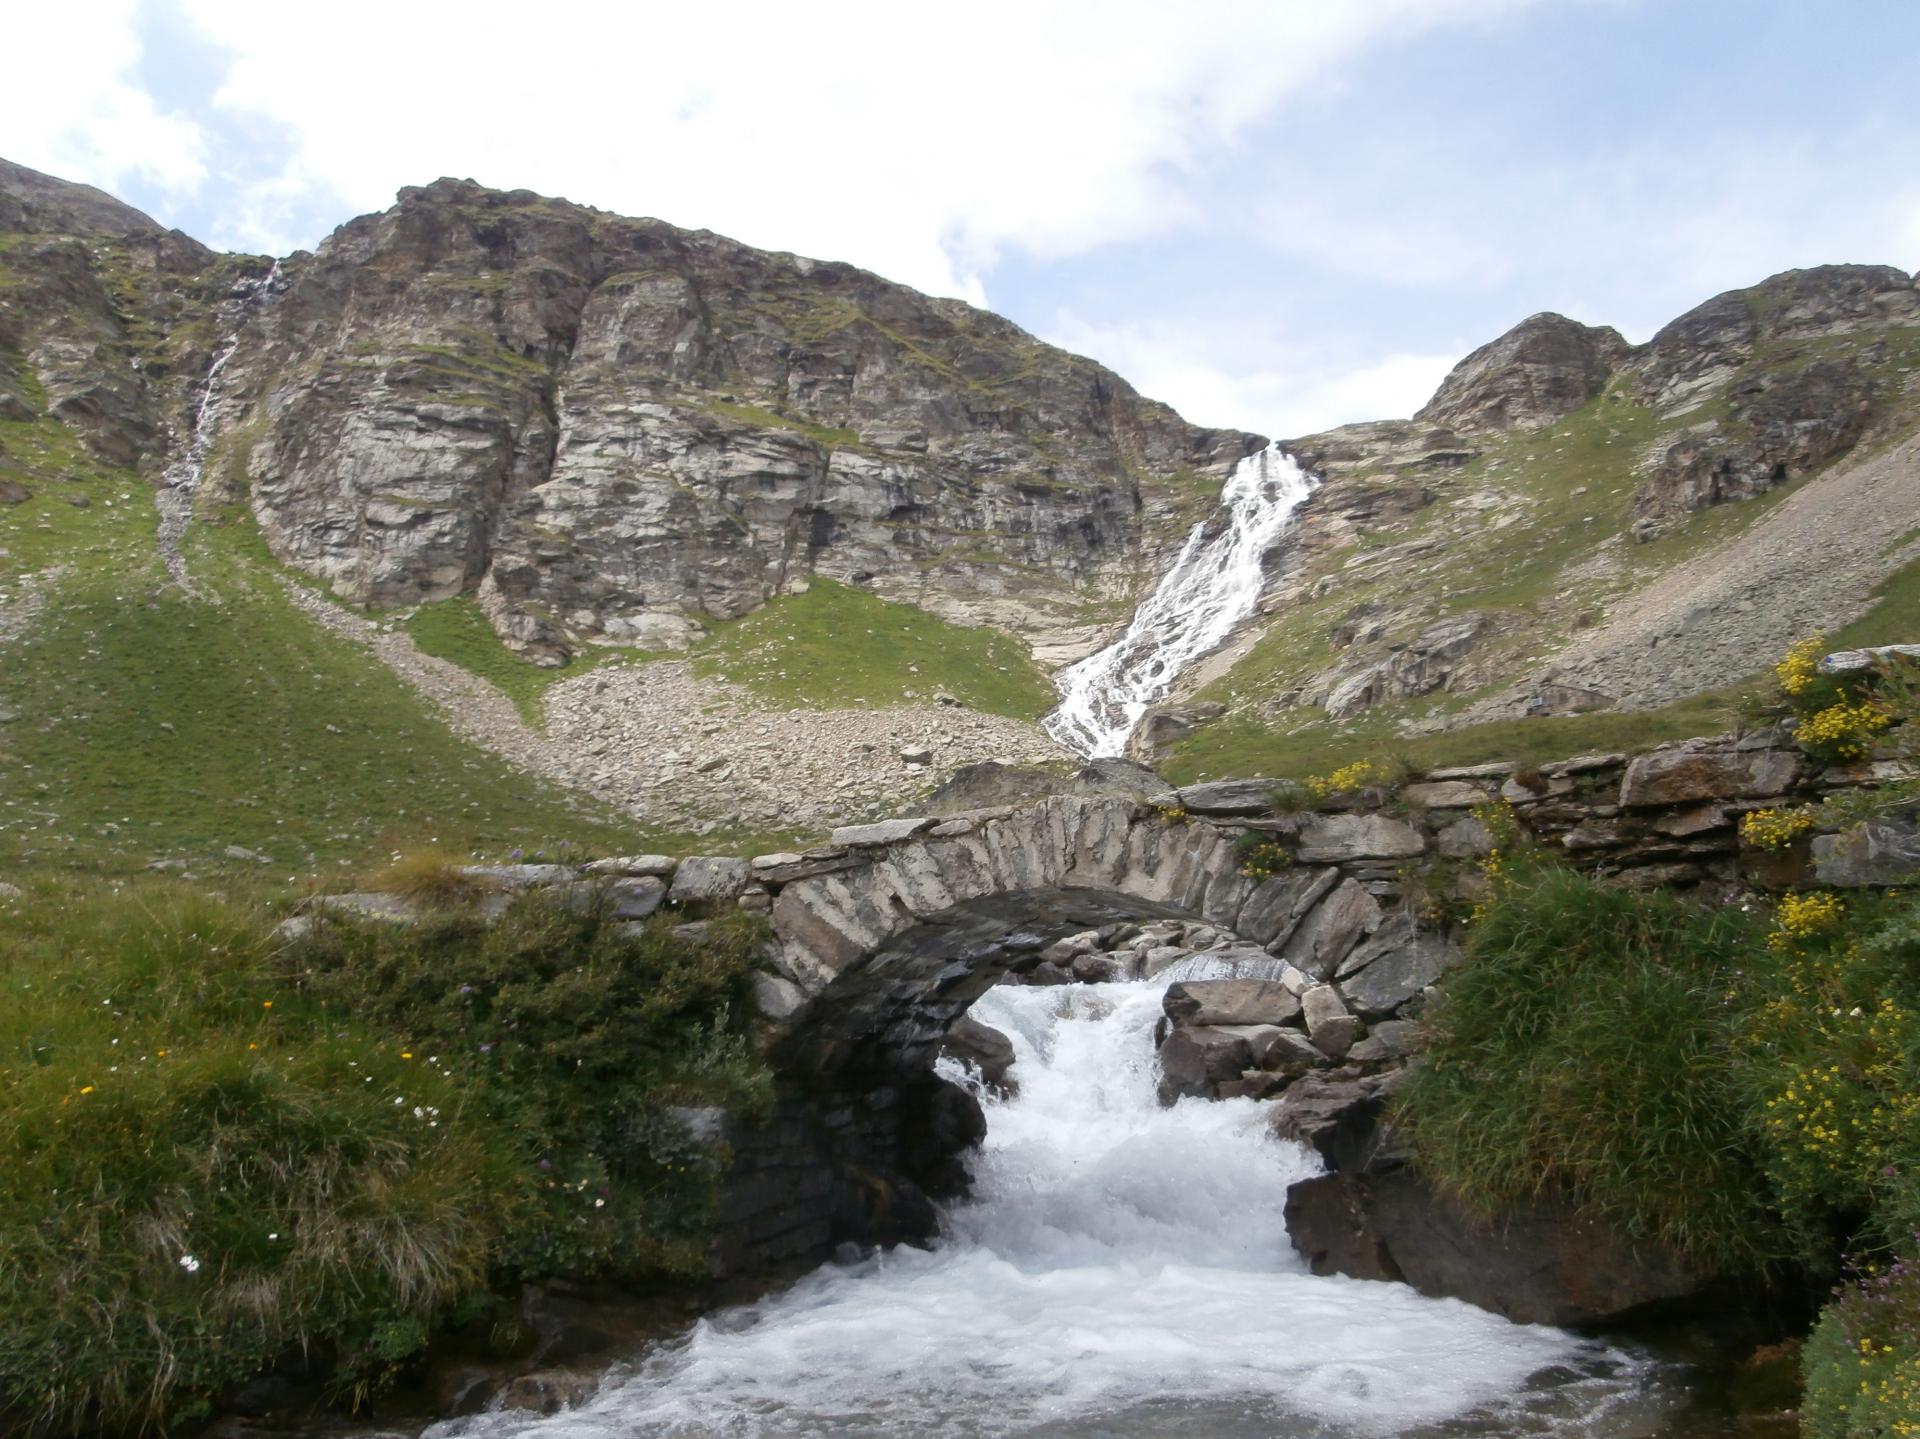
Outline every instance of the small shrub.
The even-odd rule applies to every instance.
[[[1239,873],[1247,877],[1262,880],[1272,878],[1292,866],[1292,857],[1284,846],[1271,836],[1258,831],[1250,831],[1236,840],[1235,853]]]
[[[1818,669],[1818,663],[1825,653],[1825,635],[1817,632],[1794,643],[1773,669],[1781,692],[1791,700],[1813,691],[1823,680]]]
[[[1794,740],[1817,759],[1830,762],[1862,759],[1870,753],[1873,738],[1892,724],[1892,718],[1884,709],[1870,701],[1850,702],[1840,700],[1803,718],[1793,731]]]
[[[466,873],[462,862],[438,850],[416,849],[400,853],[371,880],[371,887],[380,892],[395,895],[427,907],[447,909],[473,904],[496,889],[482,877]]]
[[[1752,847],[1771,852],[1788,850],[1797,839],[1811,831],[1815,826],[1814,816],[1804,808],[1779,809],[1764,808],[1751,811],[1742,817],[1739,828],[1741,839]]]
[[[1887,1265],[1869,1267],[1840,1289],[1819,1320],[1804,1350],[1805,1394],[1800,1413],[1802,1432],[1810,1439],[1912,1439],[1920,1434],[1920,1260],[1910,1251]]]
[[[1831,1229],[1852,1245],[1899,1246],[1920,1224],[1920,908],[1910,899],[1840,905],[1828,896],[1785,897],[1770,944],[1783,956],[1771,997],[1753,1013],[1743,1037],[1742,1062],[1765,1141],[1766,1164],[1785,1207],[1811,1225]]]
[[[1326,775],[1309,777],[1303,784],[1308,796],[1315,801],[1356,793],[1368,789],[1386,789],[1395,787],[1406,780],[1407,768],[1404,762],[1367,758],[1343,766]]]

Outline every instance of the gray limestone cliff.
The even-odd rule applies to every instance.
[[[245,327],[222,394],[223,451],[213,481],[246,500],[275,553],[358,603],[398,605],[475,590],[507,642],[535,658],[561,658],[582,639],[679,649],[711,618],[736,618],[813,574],[870,586],[884,596],[1047,639],[1085,622],[1088,604],[1125,602],[1170,528],[1162,517],[1207,502],[1257,436],[1194,428],[1102,367],[1040,343],[1007,321],[957,301],[933,299],[850,266],[761,251],[712,235],[457,180],[405,191],[393,210],[355,220],[284,269],[284,290]]]

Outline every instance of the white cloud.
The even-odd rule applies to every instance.
[[[1211,0],[1175,7],[1156,0],[981,0],[961,10],[866,0],[805,6],[765,0],[719,5],[553,0],[530,12],[522,3],[394,4],[389,0],[333,0],[324,12],[235,0],[182,0],[199,29],[234,56],[217,104],[238,123],[251,117],[286,126],[296,140],[286,183],[333,192],[346,209],[384,208],[396,187],[451,173],[719,230],[750,242],[854,261],[933,292],[978,296],[981,276],[1009,246],[1048,259],[1201,221],[1191,178],[1284,98],[1325,84],[1334,67],[1381,40],[1522,7],[1526,0]],[[264,233],[258,221],[240,220],[226,239]]]
[[[1317,167],[1301,157],[1275,164],[1243,231],[1273,253],[1318,272],[1402,290],[1525,296],[1524,308],[1499,317],[1484,339],[1536,310],[1556,310],[1588,323],[1613,325],[1638,342],[1677,313],[1723,290],[1749,285],[1783,269],[1837,262],[1920,264],[1920,193],[1888,185],[1884,155],[1872,123],[1810,139],[1792,133],[1757,134],[1746,128],[1691,129],[1682,144],[1664,136],[1582,152],[1494,143],[1461,117],[1462,129],[1366,154],[1342,154],[1339,166]],[[1462,147],[1489,157],[1470,165],[1449,160]],[[1315,226],[1291,222],[1302,212],[1321,217]]]
[[[1407,417],[1426,402],[1460,356],[1393,352],[1348,362],[1330,361],[1322,353],[1258,335],[1224,336],[1218,332],[1162,327],[1148,330],[1096,324],[1063,313],[1043,338],[1096,359],[1119,372],[1144,393],[1173,405],[1186,419],[1204,425],[1253,429],[1274,438],[1298,437],[1352,421]]]
[[[133,22],[138,0],[64,0],[62,4],[11,6],[5,22],[5,42],[12,59],[0,92],[0,133],[9,160],[114,191],[136,178],[169,192],[187,192],[206,177],[206,140],[201,128],[191,117],[160,109],[132,75],[140,53]]]

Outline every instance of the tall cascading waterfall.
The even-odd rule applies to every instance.
[[[903,1248],[821,1268],[777,1296],[709,1317],[615,1373],[586,1406],[549,1419],[508,1409],[447,1421],[427,1439],[499,1439],[539,1429],[566,1439],[636,1439],[640,1436],[842,1436],[846,1439],[972,1439],[999,1435],[1221,1439],[1323,1439],[1327,1436],[1556,1436],[1561,1439],[1648,1439],[1678,1403],[1671,1368],[1614,1346],[1546,1327],[1517,1325],[1459,1301],[1425,1298],[1406,1286],[1313,1275],[1286,1239],[1286,1186],[1318,1168],[1310,1150],[1271,1136],[1266,1105],[1249,1099],[1158,1104],[1154,1035],[1169,975],[1148,980],[1055,987],[997,986],[970,1011],[1011,1038],[1015,1051],[1013,1097],[983,1096],[988,1136],[972,1160],[973,1196],[946,1213],[942,1237],[929,1251]]]
[[[1055,679],[1063,699],[1041,724],[1058,741],[1091,758],[1118,756],[1147,710],[1169,693],[1176,678],[1192,662],[1214,648],[1256,607],[1264,583],[1263,556],[1288,526],[1315,482],[1275,444],[1238,462],[1220,495],[1228,520],[1226,526],[1210,534],[1206,521],[1192,528],[1174,562],[1117,642],[1063,670]]]
[[[155,502],[160,514],[157,547],[173,583],[186,590],[191,587],[180,543],[192,514],[193,501],[204,475],[207,458],[217,433],[217,411],[224,392],[222,374],[239,348],[241,327],[263,299],[273,293],[281,275],[281,262],[276,258],[266,276],[240,281],[223,307],[227,321],[226,335],[201,383],[200,393],[185,445],[164,470]]]

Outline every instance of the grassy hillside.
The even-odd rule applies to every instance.
[[[816,577],[805,594],[782,596],[740,621],[721,626],[694,656],[695,671],[744,685],[771,702],[785,707],[834,708],[860,703],[883,705],[908,700],[931,701],[937,692],[949,693],[971,709],[1035,720],[1057,701],[1051,684],[1017,639],[993,629],[955,625],[915,606],[885,601],[863,590]]]
[[[30,500],[0,507],[0,594],[20,595],[28,577],[53,571],[41,614],[26,640],[7,649],[0,684],[0,871],[43,865],[125,873],[160,858],[221,867],[228,845],[260,852],[278,873],[364,860],[405,841],[495,852],[558,842],[610,848],[638,843],[633,822],[528,777],[453,735],[413,692],[371,657],[323,631],[292,607],[243,531],[196,529],[192,559],[204,595],[191,598],[168,586],[154,551],[152,493],[140,479],[93,462],[59,423],[43,420],[0,424],[0,477],[14,477],[34,491]]]

